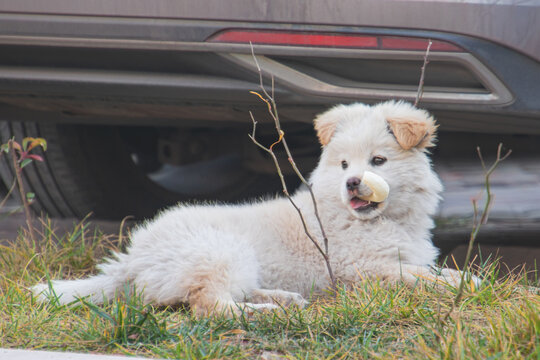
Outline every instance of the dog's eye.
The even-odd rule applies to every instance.
[[[346,169],[348,168],[348,164],[347,161],[343,160],[341,163],[341,165],[342,169]]]
[[[385,157],[381,156],[374,156],[371,160],[371,164],[375,166],[379,166],[385,163],[388,160]]]

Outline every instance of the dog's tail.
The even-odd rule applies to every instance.
[[[69,304],[81,298],[86,300],[95,304],[99,304],[103,303],[105,299],[112,299],[119,290],[121,290],[128,280],[125,272],[121,263],[115,260],[101,266],[102,273],[85,279],[71,280],[55,280],[45,283],[37,284],[30,289],[37,297],[39,301],[55,301],[61,304]]]

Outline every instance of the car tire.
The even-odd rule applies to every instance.
[[[200,193],[189,190],[185,192],[170,191],[150,179],[141,168],[134,163],[132,153],[122,135],[121,129],[110,126],[93,126],[24,122],[0,122],[0,138],[2,143],[6,143],[11,137],[19,141],[25,137],[41,137],[47,140],[47,151],[36,150],[44,159],[43,163],[35,161],[24,168],[22,175],[26,191],[35,193],[35,199],[31,205],[37,213],[45,213],[53,217],[72,217],[81,218],[90,214],[101,219],[119,219],[130,215],[140,219],[152,216],[161,208],[175,204],[179,201],[208,200],[236,201],[260,196],[269,192],[276,192],[280,190],[279,182],[276,176],[258,174],[242,169],[238,175],[238,168],[227,170],[235,175],[229,183],[221,188],[204,193]],[[7,186],[13,182],[14,173],[8,157],[3,156],[0,160],[0,177]],[[220,169],[210,170],[211,175],[200,181],[216,182],[225,176],[222,164]],[[189,172],[196,174],[197,170]]]
[[[43,162],[36,161],[24,168],[22,175],[26,191],[35,193],[35,200],[31,206],[39,213],[44,212],[54,217],[83,217],[91,213],[100,218],[118,219],[130,215],[140,218],[151,215],[156,209],[175,203],[177,199],[168,192],[153,184],[130,159],[130,155],[116,129],[112,127],[78,126],[50,124],[39,124],[27,122],[0,122],[1,142],[5,143],[12,137],[19,141],[28,136],[46,138],[48,145],[47,151],[39,153],[45,158]],[[5,184],[11,184],[14,178],[14,172],[8,157],[3,156],[0,168],[0,175]]]

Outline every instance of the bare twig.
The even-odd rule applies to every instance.
[[[416,98],[414,104],[415,108],[417,106],[420,100],[423,93],[424,83],[425,73],[426,67],[429,62],[428,58],[429,56],[430,49],[432,45],[432,42],[430,38],[428,44],[424,58],[423,65],[421,69],[421,74],[418,87],[417,92]]]
[[[250,114],[253,124],[253,129],[252,134],[248,135],[255,144],[269,154],[272,158],[282,185],[283,192],[289,200],[298,213],[307,236],[312,242],[320,253],[324,260],[330,277],[332,290],[336,288],[336,280],[330,262],[328,240],[325,230],[320,217],[316,199],[311,186],[301,173],[296,164],[289,148],[285,137],[285,133],[281,128],[277,106],[274,96],[274,77],[271,78],[271,96],[264,87],[262,71],[254,52],[253,46],[251,44],[251,52],[259,74],[259,85],[263,95],[256,92],[250,92],[256,95],[267,104],[268,111],[274,122],[279,139],[269,147],[266,147],[256,140],[256,122],[251,112]],[[295,173],[301,181],[307,188],[310,194],[314,208],[314,212],[323,240],[324,251],[318,242],[308,229],[304,216],[301,210],[294,201],[288,191],[286,183],[277,158],[273,151],[273,147],[278,143],[282,143],[287,155],[288,160]]]
[[[478,210],[478,199],[472,199],[474,212],[473,219],[473,227],[471,231],[466,255],[462,272],[461,273],[460,284],[452,305],[444,320],[447,320],[451,313],[458,305],[463,295],[466,271],[469,267],[470,260],[475,241],[482,225],[486,223],[488,218],[494,196],[491,192],[490,177],[500,163],[506,159],[513,152],[509,150],[502,156],[502,143],[499,143],[497,151],[496,158],[493,164],[488,169],[485,163],[479,147],[477,147],[477,152],[481,162],[484,173],[484,186],[486,197],[485,204],[480,214]]]
[[[11,156],[15,174],[21,199],[24,208],[26,219],[27,224],[30,237],[33,243],[35,243],[35,237],[34,230],[32,222],[32,215],[24,186],[23,180],[21,175],[22,169],[17,157],[13,144],[15,140],[9,140],[8,144]]]

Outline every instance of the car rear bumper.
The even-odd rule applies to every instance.
[[[248,92],[258,88],[258,76],[249,44],[207,42],[223,29],[250,29],[416,37],[450,42],[463,48],[464,52],[434,52],[430,54],[425,87],[421,105],[435,112],[442,124],[442,129],[526,133],[540,133],[540,64],[528,57],[494,43],[472,37],[441,32],[402,29],[205,21],[35,15],[0,15],[0,46],[6,56],[0,60],[0,102],[23,109],[45,111],[62,115],[51,117],[65,121],[95,122],[97,118],[107,116],[109,122],[176,124],[180,121],[245,121],[248,110],[260,107],[260,102]],[[254,49],[267,80],[271,75],[276,81],[276,95],[285,120],[311,121],[313,114],[335,103],[358,101],[373,102],[391,98],[411,100],[415,97],[424,51],[383,50],[255,44]],[[463,79],[453,79],[448,73],[460,73]],[[332,62],[339,64],[333,68],[321,66]],[[394,81],[408,73],[406,82]],[[364,68],[368,69],[360,77],[356,73]]]

